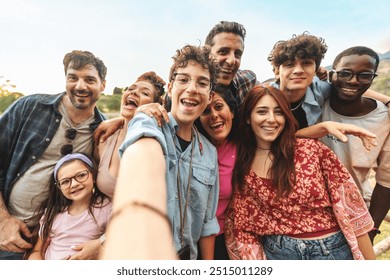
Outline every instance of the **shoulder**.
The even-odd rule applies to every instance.
[[[297,151],[304,151],[312,153],[316,153],[321,151],[324,150],[330,150],[326,145],[319,140],[318,139],[304,138],[297,138],[296,142],[296,146],[295,146]]]

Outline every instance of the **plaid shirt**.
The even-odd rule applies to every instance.
[[[253,71],[247,70],[238,70],[238,71],[233,80],[230,86],[231,91],[232,90],[234,98],[239,108],[244,99],[246,95],[255,85],[260,84],[257,80],[256,75]]]
[[[1,133],[0,140],[0,190],[3,194],[3,198],[7,205],[12,187],[12,186],[18,178],[23,175],[25,171],[37,161],[48,147],[60,124],[62,116],[57,109],[65,93],[55,94],[57,95],[41,94],[36,94],[23,97],[11,104],[0,118],[0,129]],[[106,118],[95,106],[95,122],[91,124],[91,132],[96,128],[101,121]]]

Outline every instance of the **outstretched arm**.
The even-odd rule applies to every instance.
[[[167,211],[166,190],[165,173],[166,167],[161,145],[153,138],[142,138],[127,147],[122,156],[118,178],[113,201],[113,212],[112,217],[106,232],[106,240],[104,244],[104,248],[103,259],[176,259],[176,253],[173,247],[170,224],[167,219],[166,215]]]
[[[329,134],[335,137],[339,140],[346,143],[349,139],[345,135],[353,135],[361,139],[365,148],[369,151],[374,147],[377,146],[376,135],[372,133],[367,130],[354,125],[330,121],[326,121],[298,130],[295,135],[298,137],[313,138],[320,138],[325,136]]]

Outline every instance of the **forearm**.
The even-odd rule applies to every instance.
[[[106,232],[107,239],[104,244],[104,250],[103,259],[176,259],[176,253],[172,245],[172,238],[170,225],[168,221],[163,217],[167,210],[166,194],[165,171],[165,161],[160,144],[153,138],[142,138],[127,148],[122,156],[117,184],[116,186],[113,204],[113,216]],[[143,206],[137,203],[143,203],[157,209],[157,212],[148,207]]]
[[[215,235],[210,235],[212,236],[201,237],[199,240],[200,254],[202,259],[205,260],[213,260],[214,258],[214,253],[215,239]]]
[[[362,235],[357,237],[358,245],[359,248],[363,255],[366,260],[375,260],[376,258],[371,241],[370,240],[368,234],[364,234]]]
[[[295,136],[300,137],[308,138],[312,138],[317,139],[326,136],[328,133],[328,129],[326,128],[327,122],[322,122],[305,128],[299,129],[295,134]]]
[[[372,98],[381,102],[386,103],[390,101],[390,96],[383,94],[369,89],[362,95],[366,97]]]

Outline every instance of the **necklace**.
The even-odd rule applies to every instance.
[[[272,149],[270,148],[271,149],[266,149],[258,147],[256,147],[257,150],[261,150],[268,151]]]
[[[293,111],[299,108],[302,104],[305,98],[303,97],[297,106],[293,108],[291,108],[291,111]]]

